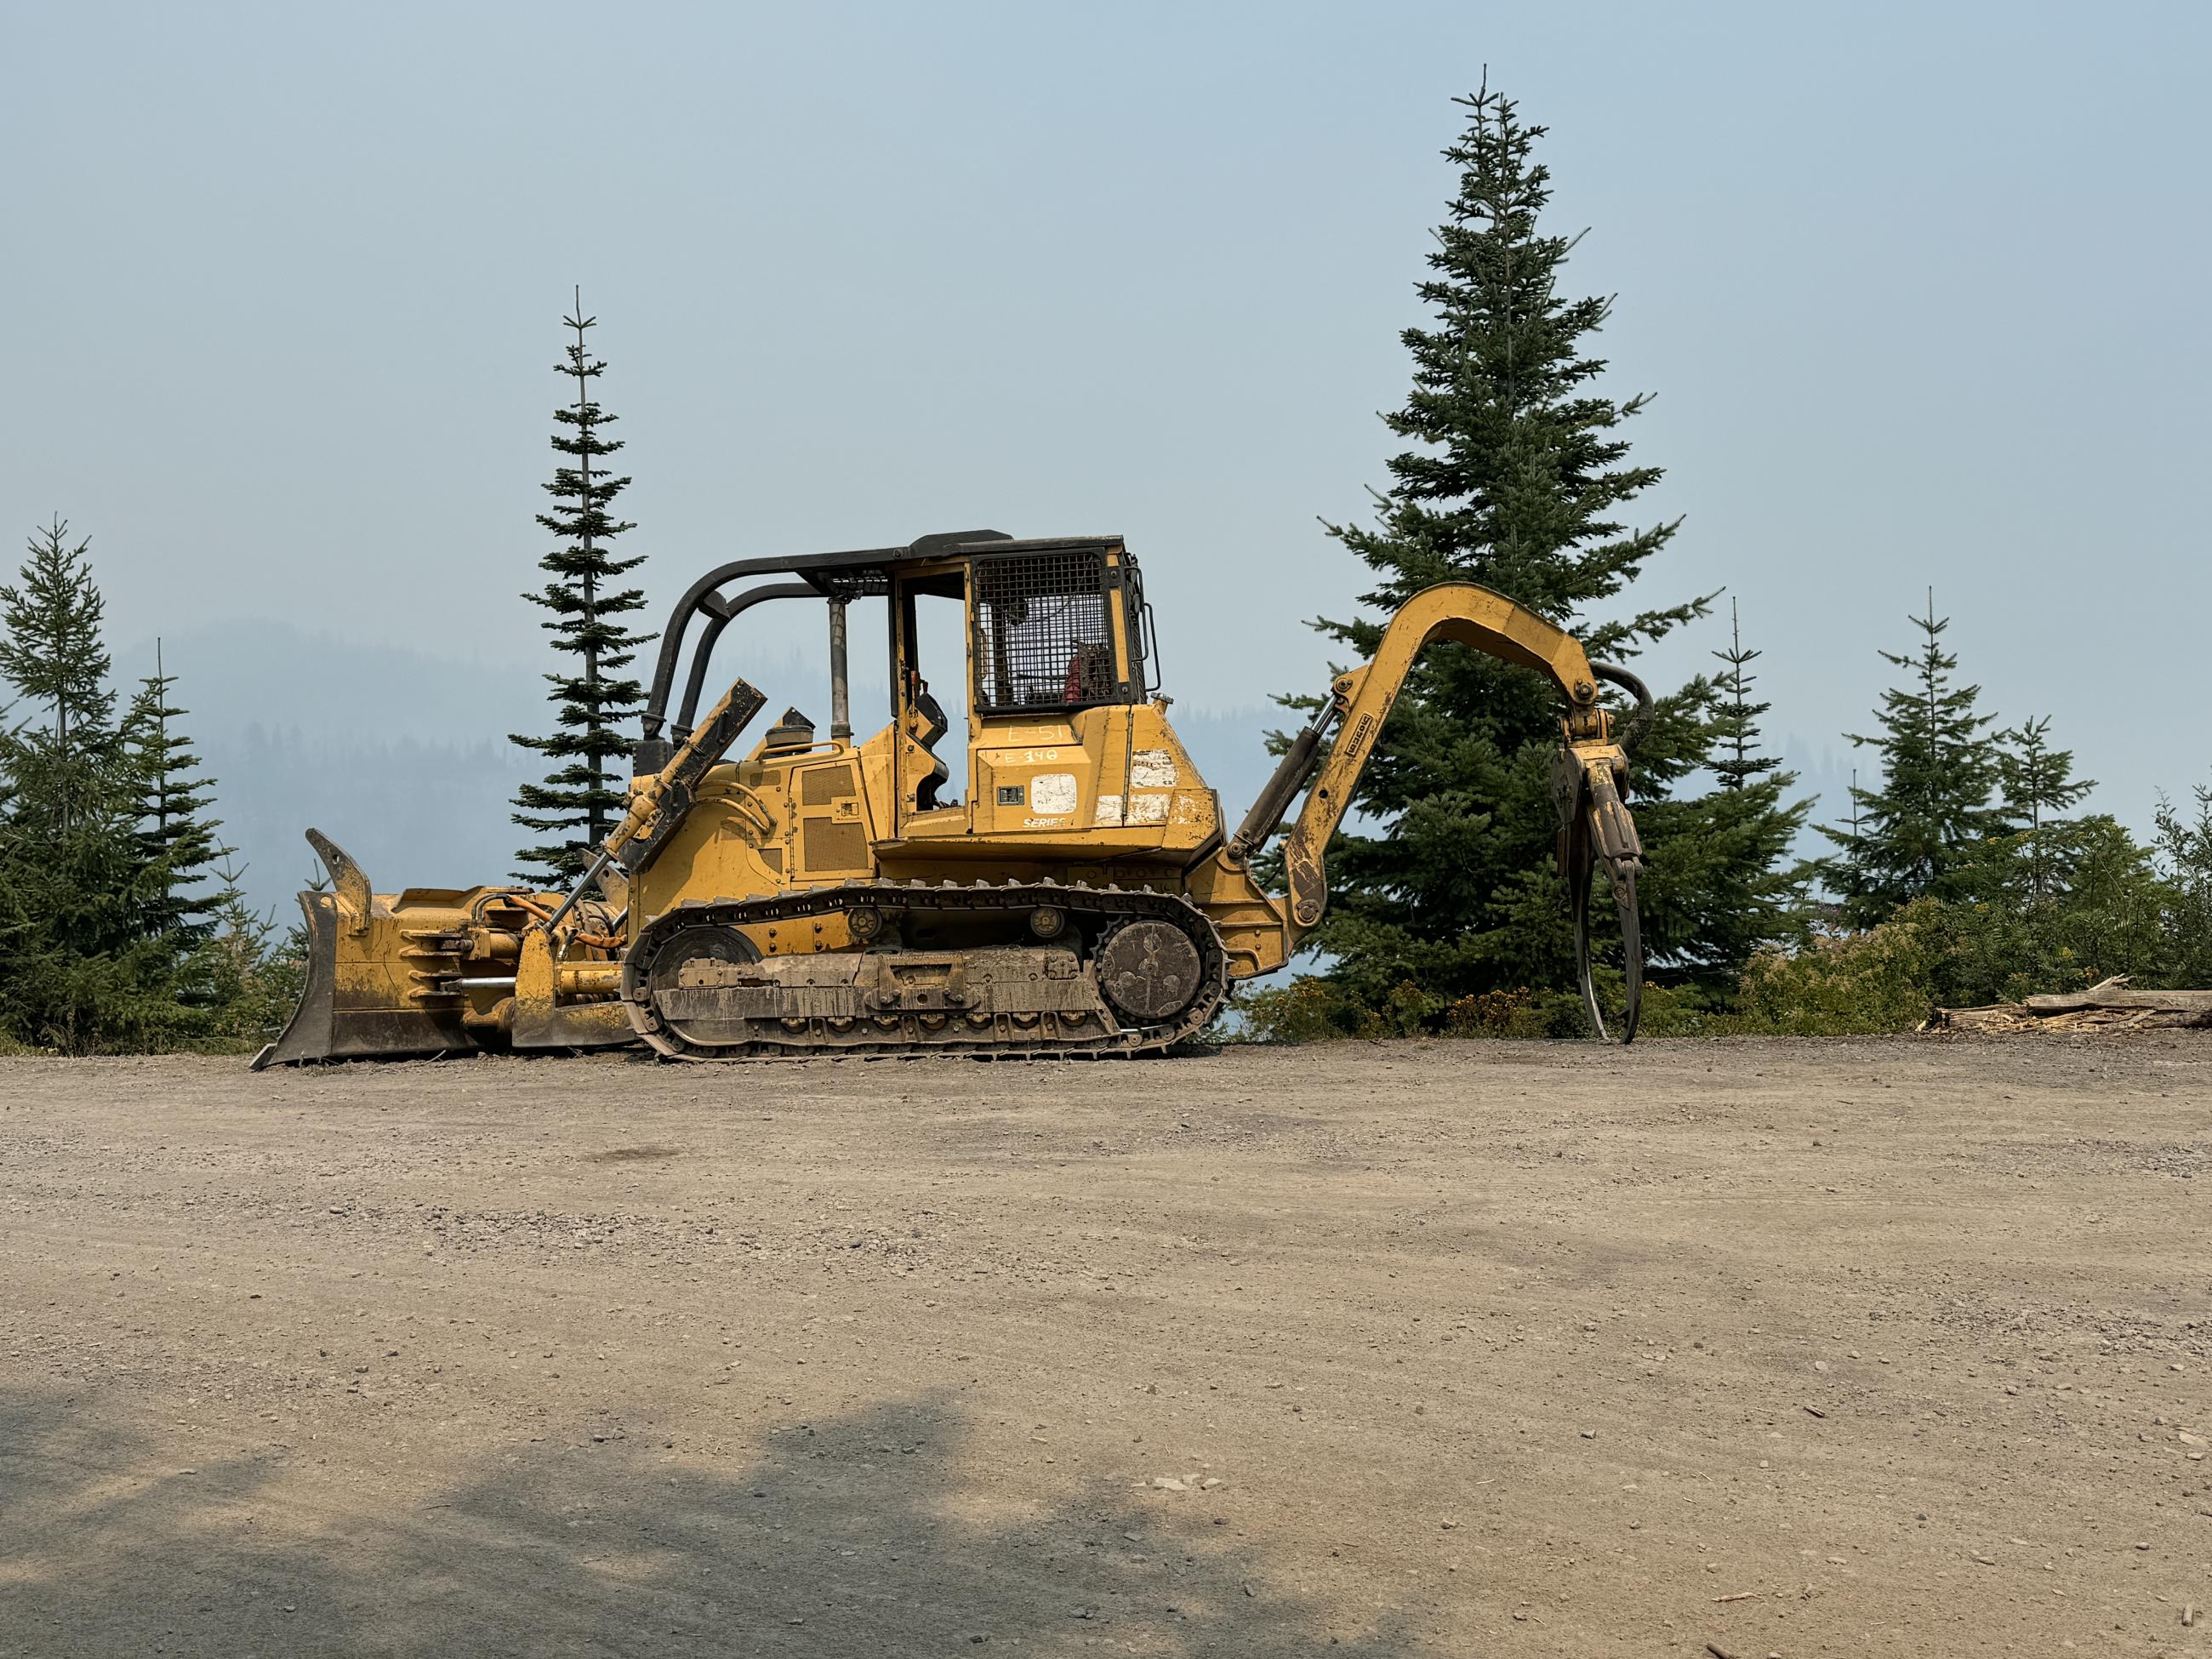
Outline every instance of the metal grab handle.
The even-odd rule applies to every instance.
[[[1624,750],[1631,746],[1632,739],[1641,735],[1656,711],[1656,702],[1644,680],[1627,669],[1614,664],[1593,660],[1589,665],[1592,672],[1598,679],[1610,683],[1630,692],[1637,700],[1638,710],[1625,725],[1619,740]]]

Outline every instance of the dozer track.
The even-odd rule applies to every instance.
[[[1184,896],[1146,889],[1097,888],[1046,882],[986,884],[859,882],[750,900],[684,901],[648,924],[625,956],[622,994],[633,1029],[661,1055],[693,1061],[951,1054],[984,1057],[1117,1056],[1160,1051],[1200,1031],[1221,1005],[1228,987],[1226,957],[1212,922]],[[858,948],[763,956],[744,932],[842,917]]]

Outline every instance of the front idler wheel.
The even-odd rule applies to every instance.
[[[673,989],[684,983],[683,969],[694,963],[710,962],[742,965],[759,962],[762,954],[747,936],[727,926],[698,925],[680,929],[656,944],[642,975],[646,983],[654,994]]]

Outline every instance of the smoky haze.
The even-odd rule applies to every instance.
[[[1833,783],[1929,586],[1968,673],[2008,720],[2043,713],[2124,819],[2207,775],[2202,741],[2149,717],[2142,687],[2193,662],[2212,584],[2201,554],[2207,237],[2194,82],[2212,40],[2202,8],[1023,7],[63,7],[0,5],[10,93],[0,106],[10,367],[0,409],[0,526],[19,536],[58,511],[91,538],[125,676],[165,636],[230,801],[306,822],[317,767],[356,778],[357,828],[398,849],[378,882],[495,879],[500,792],[455,782],[536,707],[545,658],[532,606],[562,315],[580,283],[602,356],[653,618],[705,567],[741,555],[872,545],[971,525],[1028,535],[1122,532],[1144,562],[1178,708],[1257,732],[1270,694],[1320,685],[1329,652],[1304,621],[1350,610],[1364,576],[1317,522],[1361,516],[1394,445],[1374,413],[1401,400],[1423,255],[1455,180],[1438,155],[1484,70],[1541,123],[1577,284],[1620,297],[1602,341],[1614,390],[1659,394],[1631,429],[1638,458],[1668,469],[1638,517],[1686,519],[1634,599],[1727,590],[1762,659],[1770,736]],[[1709,664],[1726,605],[1650,659],[1669,683]],[[398,763],[371,787],[347,744],[427,745],[418,802]],[[260,880],[289,886],[305,856],[255,834]],[[297,728],[320,758],[246,740]],[[778,650],[816,650],[811,617]]]

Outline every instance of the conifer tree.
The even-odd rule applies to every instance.
[[[1611,605],[1675,534],[1678,520],[1626,525],[1628,507],[1661,478],[1659,468],[1632,464],[1621,428],[1649,399],[1610,397],[1597,386],[1607,364],[1586,353],[1612,302],[1564,290],[1571,240],[1540,226],[1552,185],[1534,150],[1543,132],[1486,84],[1460,104],[1464,129],[1445,153],[1460,180],[1418,291],[1431,319],[1401,337],[1413,360],[1411,392],[1385,422],[1408,446],[1391,460],[1373,525],[1326,527],[1378,578],[1359,599],[1373,617],[1316,625],[1362,656],[1372,653],[1388,616],[1420,588],[1454,579],[1483,583],[1581,636],[1593,657],[1620,659],[1705,611],[1702,599],[1619,617]],[[1331,851],[1332,909],[1311,942],[1335,959],[1332,976],[1371,1003],[1407,981],[1448,999],[1501,988],[1571,986],[1571,942],[1552,848],[1557,823],[1546,784],[1560,719],[1553,691],[1534,677],[1468,648],[1441,645],[1424,653],[1388,721],[1354,805],[1381,833],[1344,833]],[[1646,944],[1655,961],[1694,970],[1735,955],[1730,905],[1694,842],[1714,819],[1709,801],[1668,799],[1674,785],[1705,763],[1716,733],[1707,712],[1711,687],[1701,678],[1662,702],[1631,750],[1637,817],[1650,858],[1643,884]],[[1762,821],[1751,839],[1786,846],[1789,829]]]
[[[0,727],[0,1038],[75,1053],[139,1050],[251,1037],[270,1021],[264,968],[266,926],[250,916],[210,814],[212,783],[199,772],[161,655],[118,724],[101,625],[104,606],[82,540],[71,546],[60,519],[36,534],[15,584],[0,587],[0,710],[27,711],[29,717]]]
[[[2001,745],[1996,757],[2001,791],[2008,815],[2018,827],[2019,854],[2028,897],[2038,905],[2049,902],[2065,873],[2066,851],[2071,822],[2063,816],[2094,789],[2094,781],[2074,778],[2072,751],[2051,748],[2047,738],[2051,719],[2047,716],[2024,721],[2020,726],[1998,734]]]
[[[1729,647],[1711,653],[1724,665],[1722,672],[1715,678],[1716,693],[1712,725],[1714,741],[1711,767],[1726,788],[1736,792],[1779,768],[1779,757],[1760,754],[1759,718],[1771,709],[1769,703],[1751,702],[1751,687],[1758,677],[1749,672],[1750,665],[1764,653],[1742,644],[1737,601],[1731,599]]]
[[[2169,892],[2147,851],[2109,815],[2069,816],[2095,786],[2074,775],[2072,752],[2051,746],[2047,716],[1998,733],[1993,743],[2002,823],[1984,846],[1981,866],[1960,872],[1972,903],[1954,905],[1936,917],[1951,936],[1948,959],[1937,975],[1938,988],[1966,1003],[2079,988],[2115,972],[2154,981],[2166,972],[2172,952],[2163,926]]]
[[[1793,843],[1811,807],[1811,800],[1786,801],[1796,775],[1783,770],[1780,757],[1764,751],[1759,719],[1771,705],[1753,700],[1751,665],[1763,653],[1743,644],[1737,605],[1731,602],[1729,646],[1712,653],[1723,665],[1715,680],[1709,726],[1709,769],[1721,781],[1722,789],[1693,805],[1703,822],[1674,853],[1676,893],[1694,895],[1704,908],[1691,933],[1697,945],[1685,955],[1711,980],[1725,983],[1737,978],[1759,947],[1801,929],[1810,870],[1790,855]]]
[[[205,776],[180,723],[186,712],[171,702],[176,677],[166,674],[157,639],[155,674],[143,678],[123,722],[122,735],[139,818],[135,836],[140,867],[142,926],[147,936],[181,959],[212,935],[214,914],[225,903],[228,884],[209,890],[204,885],[233,851],[216,838],[220,823],[209,816],[215,780]]]
[[[64,831],[97,790],[97,774],[112,738],[113,694],[106,684],[111,661],[101,636],[104,600],[91,575],[88,538],[70,548],[66,542],[67,524],[57,516],[49,527],[34,533],[16,583],[0,589],[0,673],[33,707],[48,711],[46,725],[28,735],[15,769],[18,790],[33,788],[42,809],[52,813],[52,828]],[[28,773],[38,774],[37,786],[27,781]]]
[[[2161,793],[2155,812],[2156,844],[2166,902],[2165,921],[2173,983],[2181,988],[2212,987],[2212,788],[2197,786],[2189,806],[2180,809]]]
[[[132,831],[133,800],[106,680],[111,662],[100,633],[104,605],[87,556],[89,543],[67,544],[64,520],[33,536],[15,584],[0,589],[0,673],[34,714],[0,742],[0,766],[10,781],[0,881],[9,891],[5,933],[0,937],[0,1022],[17,1042],[77,1052],[107,1046],[149,1011],[132,952],[141,936],[136,907],[139,866]]]
[[[1885,661],[1911,672],[1907,683],[1884,692],[1878,735],[1850,734],[1851,744],[1877,751],[1882,770],[1878,787],[1851,790],[1856,820],[1855,832],[1822,826],[1822,831],[1843,850],[1823,868],[1849,921],[1869,927],[1923,894],[1945,900],[1966,897],[1989,877],[1992,845],[2011,828],[2008,812],[1990,799],[2001,778],[2000,748],[1987,730],[1994,718],[1978,712],[1980,686],[1954,683],[1958,659],[1942,645],[1950,619],[1936,617],[1930,591],[1927,616],[1911,619],[1923,636],[1913,653],[1881,653]]]
[[[617,558],[612,550],[616,539],[636,526],[613,516],[612,504],[632,479],[613,473],[606,459],[624,447],[604,430],[616,421],[594,399],[593,383],[607,367],[588,349],[586,336],[597,319],[584,315],[578,290],[574,312],[563,320],[575,336],[556,369],[573,381],[571,401],[556,410],[552,447],[563,459],[546,488],[556,506],[536,520],[559,540],[538,563],[551,579],[541,590],[523,596],[554,614],[542,625],[554,635],[554,647],[575,659],[568,669],[546,675],[556,711],[554,732],[545,738],[512,736],[512,741],[557,763],[541,783],[522,785],[515,799],[515,823],[551,838],[519,851],[521,879],[565,884],[579,877],[627,807],[628,769],[617,762],[631,751],[635,738],[620,728],[643,708],[641,684],[623,674],[640,646],[655,636],[626,631],[620,620],[645,605],[641,590],[615,586],[643,557]]]

